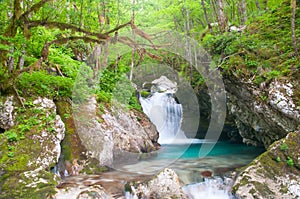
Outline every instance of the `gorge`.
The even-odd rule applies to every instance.
[[[104,0],[99,1],[65,0],[56,1],[46,0],[0,0],[0,120],[0,198],[7,199],[21,198],[44,199],[98,198],[137,199],[141,198],[228,199],[300,198],[300,58],[298,50],[300,29],[299,1],[291,0],[246,1],[202,0],[165,0],[118,1]]]

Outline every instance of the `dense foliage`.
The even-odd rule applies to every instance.
[[[121,58],[116,65],[116,57],[111,58],[107,47],[113,45],[116,32],[120,32],[138,27],[147,31],[156,32],[168,29],[172,29],[189,36],[205,46],[218,65],[227,72],[246,79],[252,79],[257,85],[284,76],[297,78],[299,67],[298,58],[294,52],[291,30],[291,9],[290,1],[285,0],[279,1],[271,0],[267,1],[234,1],[212,0],[199,1],[189,0],[168,0],[163,2],[156,0],[147,1],[143,0],[132,2],[124,0],[113,1],[107,0],[98,1],[64,0],[58,2],[54,0],[34,1],[15,0],[14,2],[6,0],[0,2],[0,23],[1,27],[0,34],[0,93],[12,92],[12,87],[20,96],[41,95],[52,98],[61,97],[80,97],[73,93],[74,85],[78,93],[87,89],[98,95],[100,101],[107,102],[111,100],[117,82],[121,80],[124,73],[129,74],[131,62],[136,65],[149,61],[149,59],[142,59],[135,50],[134,60],[129,53]],[[179,59],[172,63],[180,73],[187,76],[193,83],[194,88],[203,81],[200,76],[188,69],[187,64]],[[241,27],[245,24],[247,28],[242,32],[229,32],[230,26]],[[91,80],[101,76],[98,88],[91,88]],[[97,64],[98,55],[105,59],[101,64],[102,70]],[[167,60],[174,55],[164,55],[163,63],[171,64]],[[295,27],[299,27],[299,12],[296,12]],[[223,16],[227,27],[221,27]],[[78,87],[80,81],[85,81],[84,85],[80,84],[81,91]],[[299,35],[299,29],[296,28],[295,35]],[[245,3],[246,9],[242,8]],[[221,10],[224,15],[220,16]]]

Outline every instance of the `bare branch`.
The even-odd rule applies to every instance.
[[[104,35],[108,35],[117,31],[120,29],[121,29],[131,24],[131,21],[128,22],[124,24],[122,24],[111,30],[105,33],[104,34]]]

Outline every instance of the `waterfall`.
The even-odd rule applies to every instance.
[[[159,133],[158,143],[162,144],[183,143],[187,143],[189,142],[184,133],[181,129],[182,115],[182,106],[176,102],[174,98],[172,93],[163,93],[155,92],[151,96],[146,98],[140,97],[140,101],[144,112],[150,119],[151,121],[156,127]]]

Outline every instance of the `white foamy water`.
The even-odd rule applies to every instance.
[[[181,129],[182,113],[182,106],[176,102],[174,98],[172,93],[155,93],[150,97],[146,98],[140,97],[140,101],[144,112],[150,119],[151,121],[156,127],[160,135],[158,141],[161,144],[188,143],[190,142],[186,137],[184,133]]]
[[[230,192],[230,188],[232,185],[232,180],[228,179],[224,181],[220,178],[216,177],[216,178],[209,179],[205,179],[205,181],[204,182],[188,185],[183,187],[183,190],[187,198],[188,199],[233,199],[234,197]]]
[[[230,188],[232,185],[232,180],[228,178],[226,178],[223,182],[223,179],[218,177],[214,177],[216,178],[207,179],[206,178],[204,182],[183,186],[182,188],[185,195],[187,199],[232,199],[236,198],[230,193]],[[128,192],[125,193],[125,198],[128,199],[138,199],[138,197],[134,194],[132,194]]]

